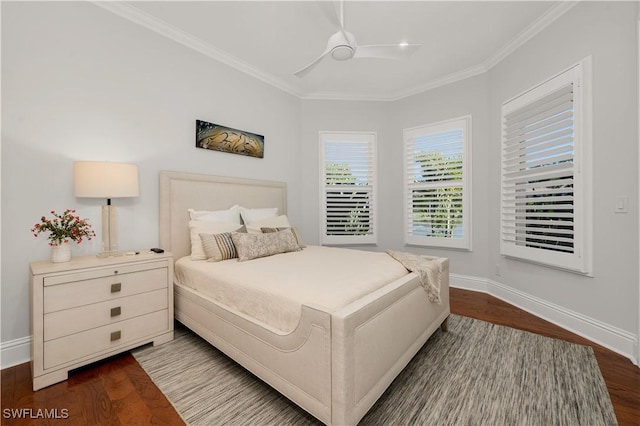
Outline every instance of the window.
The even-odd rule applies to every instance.
[[[373,244],[377,242],[376,179],[376,133],[320,132],[321,182],[321,203],[322,209],[321,240],[323,244]]]
[[[585,75],[589,70],[589,62],[586,60],[502,105],[501,238],[501,254],[587,274],[591,272],[591,143],[587,79]]]
[[[405,240],[407,244],[471,250],[470,207],[470,138],[471,116],[461,118],[422,126],[404,130],[405,174]]]

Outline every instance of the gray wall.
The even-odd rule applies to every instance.
[[[490,142],[488,135],[488,79],[486,73],[478,76],[461,81],[395,102],[390,115],[392,128],[397,140],[400,156],[394,161],[401,168],[401,153],[402,133],[404,129],[464,116],[471,115],[471,170],[472,174],[471,207],[471,225],[472,251],[467,251],[448,249],[411,247],[412,252],[444,256],[450,258],[450,269],[453,273],[478,277],[487,277],[488,270],[486,243],[488,239],[487,228],[489,207],[484,200],[489,189],[487,182],[489,159],[486,147]],[[402,170],[394,184],[399,192],[403,190]],[[398,228],[394,234],[401,239],[392,241],[394,245],[402,244],[402,228]],[[400,206],[402,201],[398,200],[396,204]]]
[[[300,140],[302,145],[300,161],[303,166],[301,172],[301,204],[305,207],[303,221],[300,225],[305,239],[312,244],[320,244],[320,204],[319,131],[361,131],[377,133],[378,155],[379,160],[378,171],[378,178],[381,183],[387,178],[388,174],[397,172],[397,164],[381,159],[385,158],[383,148],[392,142],[387,137],[386,130],[387,112],[388,104],[383,102],[347,101],[338,102],[332,101],[303,100],[301,110],[301,136]],[[379,187],[378,194],[380,210],[384,210],[384,205],[391,205],[390,201],[386,198],[389,194]],[[393,228],[388,228],[385,223],[381,232],[385,234],[393,232]],[[376,249],[372,245],[359,245],[363,249]],[[384,241],[380,240],[378,246],[383,247]]]
[[[113,201],[119,206],[121,249],[147,248],[158,244],[158,172],[163,169],[286,181],[289,187],[289,215],[309,244],[319,243],[319,194],[318,131],[376,131],[378,136],[379,174],[379,241],[377,246],[361,246],[366,250],[403,249],[402,200],[402,129],[468,114],[472,115],[473,251],[408,248],[415,252],[448,256],[453,274],[494,281],[541,300],[638,336],[638,195],[637,3],[583,2],[485,74],[394,102],[365,102],[300,100],[88,3],[72,2],[54,3],[2,2],[2,344],[29,336],[28,262],[49,257],[45,238],[33,239],[28,230],[45,212],[73,207],[99,227],[101,200],[75,199],[72,188],[72,161],[97,159],[138,163],[140,170],[140,198]],[[500,106],[503,102],[591,54],[594,74],[595,214],[595,278],[588,277],[503,258],[499,253]],[[199,118],[266,135],[266,151],[264,160],[194,149],[194,120]],[[629,195],[631,213],[620,215],[612,211],[616,195]],[[99,252],[98,241],[74,247],[74,256]],[[501,266],[501,276],[494,275],[496,265]]]
[[[491,142],[487,147],[489,154],[489,188],[487,199],[490,207],[489,222],[490,236],[485,245],[490,253],[490,265],[501,265],[502,275],[493,278],[518,290],[627,331],[638,334],[638,176],[638,51],[637,34],[638,4],[634,2],[582,2],[525,45],[512,54],[490,71],[489,76]],[[590,55],[593,61],[594,217],[594,277],[591,278],[500,257],[499,252],[500,107],[503,102]],[[630,196],[629,214],[614,214],[615,196]]]
[[[301,134],[304,145],[302,154],[304,190],[301,195],[306,213],[305,229],[316,244],[318,232],[318,163],[317,132],[321,130],[365,130],[378,132],[380,233],[377,246],[361,246],[370,250],[405,249],[418,253],[443,255],[451,259],[451,272],[463,278],[475,278],[509,287],[514,295],[535,298],[534,306],[543,307],[586,323],[595,320],[605,328],[614,327],[628,341],[637,340],[639,299],[638,253],[638,81],[637,2],[584,2],[575,7],[542,32],[486,73],[397,101],[380,103],[304,101]],[[592,56],[594,97],[594,158],[595,274],[593,278],[507,258],[500,255],[499,233],[500,179],[500,110],[502,103],[567,68],[587,56]],[[402,129],[462,116],[472,114],[472,251],[403,247],[402,188]],[[630,196],[629,214],[614,214],[615,196]]]
[[[298,202],[300,166],[296,160],[301,154],[299,141],[300,100],[283,92],[86,2],[2,2],[2,330],[2,343],[29,335],[28,262],[49,258],[49,248],[45,237],[33,238],[28,231],[40,217],[53,209],[77,208],[80,215],[87,217],[100,233],[100,206],[105,200],[77,199],[73,196],[72,167],[73,160],[104,160],[137,163],[140,171],[140,198],[113,200],[118,207],[120,247],[124,251],[159,245],[158,218],[158,173],[162,169],[282,181],[288,184],[292,221],[301,216]],[[195,148],[195,119],[202,119],[262,134],[265,138],[265,159],[259,159]],[[93,254],[100,250],[99,240],[72,247],[72,255]]]
[[[378,199],[379,229],[377,245],[361,245],[352,247],[371,250],[404,249],[403,228],[403,129],[472,114],[472,149],[473,179],[472,198],[482,200],[487,194],[488,157],[484,147],[488,142],[488,79],[485,74],[394,102],[316,101],[311,100],[303,101],[301,135],[302,144],[303,181],[302,200],[306,210],[304,227],[309,233],[304,237],[316,245],[319,241],[319,194],[320,190],[318,136],[318,131],[373,131],[377,132],[378,164]],[[488,220],[486,203],[473,203],[472,239],[475,249],[471,252],[458,250],[410,247],[413,252],[450,257],[451,270],[459,274],[487,277],[488,254],[484,247],[488,237],[486,224]]]

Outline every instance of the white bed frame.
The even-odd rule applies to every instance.
[[[311,305],[302,307],[300,323],[292,333],[284,334],[239,312],[224,306],[188,288],[175,284],[175,318],[324,423],[338,425],[356,425],[427,340],[442,325],[446,330],[446,320],[450,313],[449,300],[449,264],[447,258],[440,258],[443,270],[441,288],[442,304],[430,303],[415,274],[405,276],[331,314]],[[163,248],[172,252],[175,260],[190,254],[190,245],[187,209],[206,210],[226,209],[235,204],[253,208],[277,206],[281,214],[286,214],[286,183],[221,177],[198,174],[162,171],[160,177],[160,241]]]

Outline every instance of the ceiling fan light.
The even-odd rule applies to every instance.
[[[331,56],[336,60],[341,61],[351,59],[353,56],[354,52],[352,47],[348,45],[338,45],[331,50]]]

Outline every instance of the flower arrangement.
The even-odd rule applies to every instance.
[[[57,246],[72,240],[79,244],[85,239],[90,240],[96,235],[87,220],[75,215],[76,209],[67,209],[61,214],[57,214],[53,209],[50,213],[55,217],[48,219],[44,216],[41,217],[40,222],[35,224],[31,231],[35,237],[44,232],[50,232],[48,237],[50,246]]]

